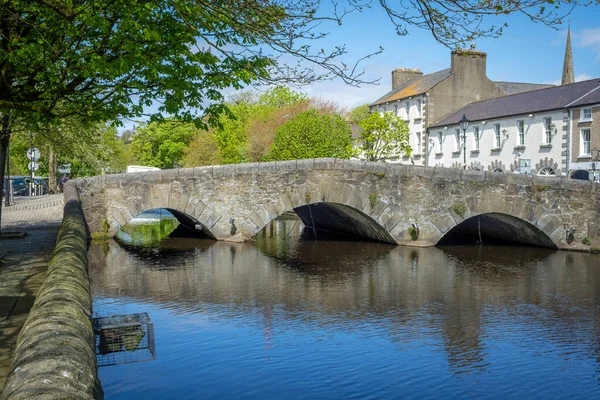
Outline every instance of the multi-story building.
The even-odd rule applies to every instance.
[[[404,119],[408,126],[410,131],[409,143],[413,150],[412,157],[397,157],[387,161],[421,164],[426,164],[428,147],[426,132],[429,126],[443,119],[469,103],[552,86],[524,83],[502,82],[494,82],[486,76],[486,54],[479,51],[462,49],[451,52],[451,68],[426,75],[416,69],[395,69],[392,73],[392,90],[376,101],[370,106],[371,112],[392,112]]]
[[[600,149],[600,78],[587,81],[575,83],[471,103],[428,128],[428,150],[427,165],[434,166],[464,168],[502,172],[545,175],[564,175],[567,171],[575,169],[592,170],[591,162],[598,158],[598,151],[592,149]],[[459,123],[464,115],[469,122],[468,128],[463,132]],[[599,124],[594,125],[594,117]]]

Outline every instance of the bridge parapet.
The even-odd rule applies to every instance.
[[[496,216],[485,219],[487,225],[512,223],[512,229],[502,231],[507,235],[515,235],[525,230],[533,242],[546,236],[549,240],[539,242],[570,249],[590,249],[588,242],[596,240],[595,222],[598,218],[600,189],[598,184],[559,177],[528,176],[481,171],[367,162],[355,160],[325,159],[308,159],[277,162],[211,166],[102,176],[75,180],[91,232],[103,232],[112,235],[131,219],[145,210],[156,208],[168,208],[187,215],[218,239],[237,241],[249,240],[270,221],[284,212],[295,209],[304,221],[325,229],[334,226],[338,229],[348,228],[346,233],[365,235],[369,238],[402,244],[422,246],[434,245],[452,229],[474,216],[492,214]],[[567,235],[574,228],[573,237]]]

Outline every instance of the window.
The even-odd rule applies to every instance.
[[[518,142],[517,145],[519,146],[523,146],[525,145],[524,136],[524,122],[523,120],[519,120],[520,121],[517,121],[518,138]]]
[[[421,136],[421,132],[416,132],[417,141],[416,154],[419,155],[422,153],[422,144],[421,140],[422,140]]]
[[[501,146],[501,145],[500,124],[494,124],[495,142],[495,148],[500,148]]]
[[[459,129],[455,129],[455,151],[460,151],[461,147],[460,135],[460,131]]]
[[[590,141],[591,131],[588,127],[588,129],[581,129],[581,152],[580,150],[581,155],[590,155]]]
[[[531,169],[531,159],[519,159],[519,167],[517,172],[520,174],[524,174],[526,175],[530,173]]]
[[[552,136],[552,118],[544,118],[544,126],[545,130],[544,135],[544,144],[551,144]]]
[[[545,166],[546,167],[542,167],[538,172],[538,176],[539,175],[545,176],[556,175],[555,171],[551,167]]]
[[[398,106],[396,103],[394,106],[394,115],[397,115],[398,110]]]
[[[592,121],[592,108],[584,108],[583,110],[582,108],[580,122],[585,122]]]
[[[475,150],[479,150],[480,148],[480,141],[479,126],[478,128],[477,126],[473,128],[474,138],[474,148]]]
[[[410,102],[405,102],[405,108],[406,114],[406,118],[409,119]]]
[[[385,113],[387,111],[385,106],[384,108],[383,106],[383,113]]]
[[[443,140],[443,134],[442,132],[438,132],[438,143],[439,149],[438,149],[440,153],[444,150],[442,150]]]
[[[422,117],[422,102],[419,98],[417,101],[417,116],[418,118]]]

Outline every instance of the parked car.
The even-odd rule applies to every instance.
[[[41,194],[47,194],[49,191],[49,179],[46,177],[35,177],[34,180],[35,184],[38,185],[42,186],[42,189]]]
[[[128,166],[126,172],[129,173],[139,172],[154,171],[160,171],[161,169],[156,167],[142,166],[138,166],[130,165],[132,166]]]
[[[27,185],[29,177],[23,176],[11,176],[10,179],[12,182],[13,191],[13,195],[18,196],[28,195],[28,185]],[[6,180],[4,180],[3,185],[3,197],[6,192]]]

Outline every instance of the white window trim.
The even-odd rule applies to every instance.
[[[589,122],[593,121],[593,107],[585,107],[580,109],[580,117],[579,122]],[[585,118],[585,110],[590,110],[590,116],[589,118]]]
[[[474,144],[474,150],[480,150],[480,131],[481,131],[479,127],[475,127],[473,128]]]
[[[542,143],[545,145],[550,145],[552,142],[552,128],[548,128],[552,126],[552,119],[551,117],[547,117],[543,119],[543,134]],[[547,124],[547,121],[549,121],[549,124]]]
[[[494,128],[493,126],[494,132],[494,148],[500,148],[502,143],[501,131],[501,127],[500,124],[494,124]]]
[[[443,151],[443,132],[438,132],[438,153],[442,153]]]
[[[455,152],[461,151],[461,137],[460,129],[456,129],[454,130],[455,140]]]
[[[590,151],[591,149],[591,128],[581,128],[580,131],[580,157],[591,157],[591,151],[590,153],[586,153],[583,151],[584,147],[584,139],[583,135],[584,131],[589,131],[590,139],[589,143]]]
[[[408,102],[405,102],[404,106],[406,113],[406,119],[410,119],[410,102],[406,101]]]
[[[517,146],[524,146],[525,144],[525,125],[524,120],[518,120],[517,123]],[[522,132],[520,129],[518,128],[522,128]]]

